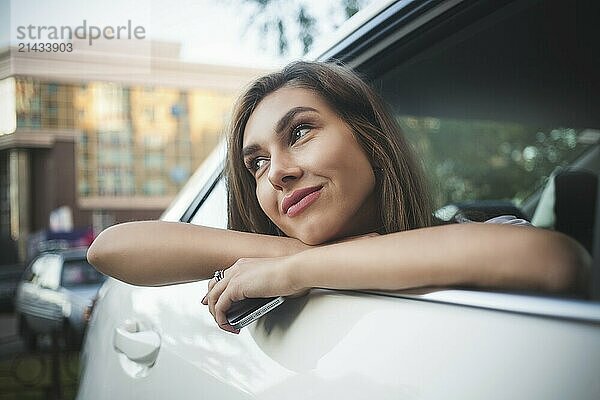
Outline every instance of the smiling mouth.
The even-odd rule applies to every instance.
[[[295,203],[290,206],[285,214],[289,217],[293,217],[297,215],[316,201],[320,197],[323,187],[319,188],[319,189],[308,194]]]
[[[321,186],[313,186],[295,190],[290,194],[285,196],[282,202],[282,213],[286,214],[289,208],[300,201],[303,198],[313,192],[320,190],[322,188],[322,184]]]

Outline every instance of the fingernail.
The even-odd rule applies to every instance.
[[[202,304],[205,304],[206,296],[206,294],[201,301]]]
[[[228,325],[223,329],[231,333],[238,334],[239,334],[240,330],[232,327],[231,325]]]

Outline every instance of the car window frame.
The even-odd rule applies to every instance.
[[[353,290],[353,292],[400,298],[409,300],[485,309],[493,311],[517,313],[517,314],[558,319],[576,322],[596,324],[600,323],[600,302],[564,297],[553,296],[546,294],[507,292],[490,290],[460,289],[448,287],[446,288],[424,289],[417,290],[413,289],[393,291],[361,290]],[[182,211],[181,222],[190,223],[196,212],[200,209],[215,187],[220,179],[225,179],[223,175],[222,162],[213,173],[213,179],[207,181],[199,190],[194,202],[187,208]],[[599,245],[599,241],[596,234],[595,244]],[[336,289],[325,289],[328,290],[341,291]]]
[[[209,184],[204,186],[193,200],[191,205],[181,217],[179,222],[184,222],[191,223],[195,215],[199,210],[202,205],[207,199],[213,190],[217,185],[220,179],[224,179],[223,174],[225,170],[221,167],[216,169],[211,175],[208,180]]]
[[[380,16],[370,19],[346,39],[320,55],[316,60],[325,61],[335,58],[354,68],[359,67],[374,56],[388,47],[446,12],[463,12],[466,8],[476,7],[466,11],[478,16],[481,12],[489,11],[492,2],[480,2],[481,8],[471,2],[458,0],[450,2],[428,1],[417,2],[401,1],[383,10]],[[593,323],[600,323],[600,302],[562,297],[555,297],[543,294],[528,293],[524,294],[510,293],[487,290],[468,290],[449,288],[440,288],[426,295],[415,295],[407,291],[399,291],[392,293],[367,290],[356,291],[416,300],[480,308],[499,311]],[[412,11],[412,17],[403,19],[402,23],[383,26],[378,37],[387,41],[365,56],[353,58],[343,57],[343,50],[353,46],[352,40],[357,40],[361,32],[374,32],[378,30],[377,24],[383,20],[391,18],[398,13]],[[211,173],[211,177],[200,188],[191,204],[182,211],[180,221],[189,223],[208,197],[222,175],[225,161],[225,154],[221,152],[218,164]],[[600,202],[599,200],[595,228],[597,233],[594,238],[594,254],[600,254]],[[594,257],[595,274],[592,282],[600,291],[600,277],[598,271],[598,257]],[[496,2],[497,9],[512,1]],[[365,48],[369,43],[357,43],[356,49]],[[452,9],[461,4],[466,7],[459,10]],[[400,34],[394,34],[393,29],[401,29]],[[409,4],[422,6],[408,9]],[[528,1],[524,0],[520,4]]]
[[[380,12],[377,16],[370,18],[355,32],[323,52],[316,58],[321,61],[339,60],[360,71],[368,78],[373,77],[378,69],[386,69],[380,65],[386,63],[386,56],[381,57],[382,61],[375,62],[375,67],[365,68],[365,64],[418,30],[433,24],[434,20],[443,15],[445,20],[452,16],[469,29],[478,25],[490,23],[490,19],[500,18],[504,15],[535,3],[539,0],[521,0],[481,1],[477,2],[457,0],[445,2],[441,1],[399,1]],[[591,297],[586,301],[600,301],[600,186],[598,188],[596,207],[592,257],[593,258],[589,292]],[[378,37],[381,43],[371,48],[372,42],[362,42],[356,38],[368,33],[374,37]],[[397,24],[386,24],[381,21],[397,18],[401,21]],[[414,46],[414,42],[423,42],[427,40],[427,34],[412,41],[411,45]],[[353,52],[348,52],[347,48],[353,48]],[[497,12],[496,16],[492,17],[492,12]],[[593,146],[588,152],[595,151]],[[529,197],[534,198],[536,192]],[[357,58],[354,54],[361,54]]]

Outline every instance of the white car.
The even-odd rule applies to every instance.
[[[582,1],[399,1],[376,4],[353,17],[316,59],[340,59],[360,71],[382,94],[441,187],[440,218],[451,218],[463,208],[492,214],[509,210],[524,215],[538,227],[559,229],[581,241],[596,257],[590,284],[591,299],[447,288],[413,291],[384,292],[313,289],[306,297],[290,299],[234,336],[219,329],[201,300],[207,289],[207,281],[160,287],[135,287],[110,278],[102,287],[90,321],[81,358],[82,371],[78,399],[450,399],[600,399],[600,292],[598,262],[600,213],[595,213],[597,176],[600,166],[599,60],[600,49],[596,34],[597,5]],[[221,175],[225,155],[222,143],[195,173],[161,219],[225,228],[227,224],[225,183]]]
[[[86,324],[85,314],[92,305],[93,299],[104,281],[106,276],[94,269],[86,259],[87,247],[82,248],[58,250],[45,252],[34,258],[25,270],[17,287],[15,299],[15,316],[18,326],[18,331],[28,350],[37,350],[39,336],[57,332],[61,335],[66,346],[72,348],[78,348],[81,344]]]

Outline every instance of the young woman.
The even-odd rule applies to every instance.
[[[323,63],[295,62],[254,82],[241,97],[235,107],[228,135],[228,157],[226,169],[229,208],[228,230],[157,221],[132,222],[114,226],[101,233],[88,251],[88,260],[101,271],[127,282],[140,285],[160,285],[206,279],[214,275],[203,301],[221,328],[231,332],[238,332],[228,325],[225,314],[231,303],[247,298],[300,295],[313,287],[344,289],[369,289],[392,290],[429,286],[464,286],[557,292],[576,291],[583,283],[592,258],[577,242],[560,233],[534,228],[520,220],[501,218],[482,223],[436,224],[432,215],[432,207],[420,166],[398,127],[374,92],[355,73],[340,65]]]

